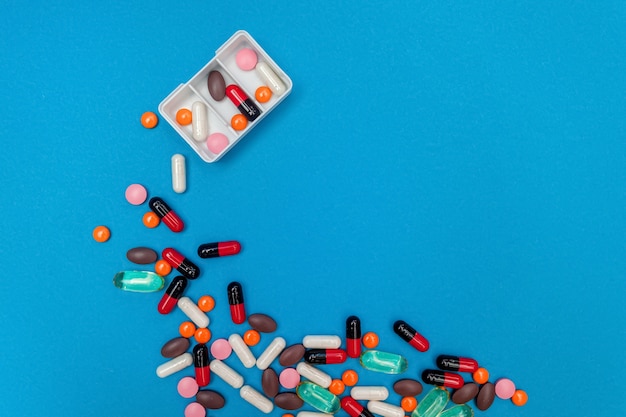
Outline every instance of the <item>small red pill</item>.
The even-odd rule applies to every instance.
[[[184,224],[181,218],[173,211],[170,208],[165,202],[164,200],[159,197],[154,197],[149,200],[149,206],[152,211],[165,223],[168,228],[174,232],[180,232],[184,229]]]
[[[199,257],[204,258],[211,258],[216,257],[229,256],[237,254],[241,251],[241,244],[237,241],[227,241],[223,242],[218,242],[203,244],[198,247],[198,253]]]
[[[236,324],[242,324],[246,319],[243,291],[241,284],[237,282],[231,282],[227,288],[227,295],[230,308],[231,317],[232,321]]]
[[[173,309],[176,305],[179,299],[183,293],[187,285],[187,280],[184,276],[179,276],[174,278],[168,287],[161,299],[158,305],[157,309],[160,314],[169,314]]]

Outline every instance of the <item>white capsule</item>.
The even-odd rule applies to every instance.
[[[208,317],[190,298],[183,296],[178,300],[177,305],[194,324],[199,328],[205,328],[209,326],[210,321]]]
[[[258,62],[255,69],[260,78],[263,80],[276,96],[282,95],[286,90],[286,86],[278,76],[271,68],[267,63],[263,62]]]
[[[215,359],[210,362],[210,368],[211,372],[218,376],[231,386],[236,389],[238,389],[242,387],[244,383],[244,379],[240,374],[220,360]]]
[[[281,337],[276,337],[264,351],[259,357],[256,362],[258,369],[263,370],[267,369],[278,355],[282,352],[286,345],[286,341]]]
[[[242,338],[239,334],[233,334],[227,339],[232,349],[245,367],[250,368],[254,366],[256,362],[254,355],[249,348],[245,343]]]
[[[336,349],[340,347],[342,342],[340,337],[335,335],[309,335],[304,337],[302,343],[305,348],[316,349]]]
[[[389,393],[386,387],[382,386],[354,386],[350,392],[350,396],[356,400],[383,400],[388,399]]]
[[[271,412],[273,409],[273,403],[259,392],[250,386],[246,385],[240,388],[240,396],[245,400],[266,414]]]
[[[200,101],[195,101],[192,106],[192,135],[193,139],[199,142],[202,142],[206,140],[208,135],[208,110],[205,104]]]
[[[297,372],[303,377],[318,385],[322,386],[324,388],[328,388],[332,381],[332,377],[319,369],[305,362],[300,362],[296,367]]]
[[[331,417],[334,415],[325,413],[308,411],[301,411],[295,416],[298,417]]]
[[[186,176],[185,157],[180,154],[174,154],[171,159],[172,186],[173,190],[177,193],[182,193],[186,191]]]
[[[156,374],[161,378],[166,377],[183,369],[193,364],[193,358],[191,354],[187,352],[180,355],[158,366],[156,370]]]
[[[369,401],[367,404],[367,409],[372,413],[380,415],[384,417],[405,417],[405,412],[401,407],[387,403],[379,401]]]

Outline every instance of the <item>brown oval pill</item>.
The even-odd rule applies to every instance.
[[[452,401],[457,404],[464,404],[468,402],[472,399],[475,398],[479,391],[479,386],[475,383],[466,383],[464,386],[454,392],[451,398]]]
[[[289,392],[284,392],[286,393],[281,393],[274,397],[274,401],[275,405],[280,408],[286,410],[295,410],[301,408],[304,404],[303,400],[298,397],[295,393]]]
[[[403,379],[396,382],[393,386],[393,390],[398,394],[404,397],[414,397],[422,393],[423,387],[419,381],[411,379]]]
[[[476,396],[476,407],[482,411],[486,410],[491,406],[494,401],[495,397],[495,387],[493,383],[488,382],[480,388],[477,398]]]
[[[188,339],[181,337],[176,338],[172,339],[165,343],[162,348],[161,351],[162,356],[169,358],[173,358],[183,354],[189,349],[190,343]]]
[[[149,248],[145,247],[137,247],[131,249],[127,251],[127,256],[128,260],[134,263],[139,264],[148,264],[156,262],[158,258],[158,254],[153,250]]]
[[[222,74],[218,71],[215,70],[210,72],[208,78],[207,83],[209,92],[212,98],[217,101],[221,101],[225,96],[225,92],[226,84]]]
[[[208,409],[218,409],[223,408],[225,404],[225,400],[223,396],[217,392],[210,390],[200,390],[196,395],[196,401],[204,407]]]
[[[303,358],[305,353],[305,347],[301,344],[296,344],[287,348],[283,351],[279,357],[279,364],[285,367],[294,365],[298,362]]]
[[[262,333],[270,333],[276,331],[277,327],[277,323],[268,315],[262,314],[256,313],[258,314],[253,314],[248,317],[248,324],[255,330]]]
[[[278,394],[279,388],[279,378],[275,371],[271,368],[266,368],[262,374],[262,378],[261,382],[263,391],[268,397],[273,398]]]

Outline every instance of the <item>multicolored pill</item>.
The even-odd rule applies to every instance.
[[[350,396],[346,396],[341,399],[341,408],[348,414],[352,417],[374,417],[372,413]]]
[[[227,241],[225,242],[219,242],[203,244],[198,247],[198,256],[202,258],[210,258],[226,256],[234,255],[239,253],[241,249],[241,244],[236,241]]]
[[[437,370],[431,370],[427,369],[422,372],[422,379],[424,383],[432,385],[441,386],[448,388],[457,389],[461,388],[464,384],[463,378],[459,375],[454,373],[441,371]]]
[[[154,197],[149,200],[149,206],[151,210],[155,213],[170,230],[177,233],[182,231],[184,227],[184,224],[181,218],[173,211],[169,207],[162,198],[158,197]]]
[[[305,351],[304,360],[309,363],[316,364],[337,364],[344,363],[347,359],[347,353],[342,349],[310,349]]]
[[[428,351],[429,347],[429,343],[427,339],[419,333],[412,327],[402,320],[399,320],[394,323],[393,328],[394,332],[416,349],[422,352]]]
[[[208,347],[204,344],[197,344],[193,349],[193,360],[195,371],[195,377],[197,382],[200,387],[207,386],[210,381],[210,368],[209,351]]]
[[[162,258],[169,264],[174,268],[179,271],[182,275],[189,279],[196,279],[200,273],[200,268],[191,261],[174,249],[172,248],[167,248],[162,251]]]
[[[186,287],[188,282],[186,278],[182,276],[179,276],[174,278],[166,290],[159,303],[157,309],[160,314],[169,314],[177,304],[178,300],[182,295]]]
[[[246,94],[240,87],[234,84],[230,84],[232,85],[227,86],[225,90],[226,95],[246,118],[251,122],[253,121],[261,115],[261,111],[256,105]]]
[[[460,372],[467,372],[472,373],[476,371],[479,366],[476,360],[469,358],[460,357],[448,355],[439,355],[436,360],[437,367],[443,370],[455,371]]]
[[[347,355],[352,358],[358,358],[361,353],[361,326],[360,319],[356,316],[349,316],[346,321],[346,339]]]
[[[238,282],[231,282],[227,288],[227,295],[230,308],[231,317],[232,321],[236,324],[242,324],[246,319],[246,315],[244,301],[243,290],[241,284]]]

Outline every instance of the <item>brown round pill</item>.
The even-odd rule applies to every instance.
[[[295,410],[301,408],[304,404],[303,400],[298,397],[295,393],[289,392],[279,393],[274,399],[274,402],[276,406],[282,409],[287,410]]]
[[[255,330],[262,333],[270,333],[276,331],[277,327],[277,324],[274,319],[267,315],[258,313],[248,316],[247,320],[249,325]]]
[[[423,387],[419,381],[411,379],[403,379],[396,382],[393,386],[393,390],[398,394],[404,397],[414,397],[422,393]]]
[[[149,248],[145,247],[137,247],[131,249],[127,251],[127,256],[128,260],[134,263],[139,264],[148,264],[156,262],[158,258],[158,254],[153,250]]]
[[[290,346],[283,351],[279,357],[279,364],[285,367],[294,365],[298,362],[303,358],[305,353],[305,347],[301,344],[297,344]]]
[[[217,101],[221,101],[225,96],[225,92],[226,84],[222,74],[218,71],[215,70],[210,72],[208,78],[207,83],[209,92],[212,98]]]
[[[268,368],[263,371],[262,376],[261,383],[263,392],[270,398],[274,398],[278,394],[279,388],[279,378],[275,371],[271,368]]]
[[[494,401],[495,397],[495,384],[488,382],[480,388],[477,398],[476,396],[476,405],[479,410],[484,411],[490,407]]]
[[[188,339],[181,337],[176,338],[172,339],[165,343],[162,348],[161,351],[162,356],[168,358],[173,358],[183,354],[189,349],[190,343]]]
[[[196,401],[204,407],[208,409],[218,409],[223,408],[225,404],[225,400],[223,396],[217,392],[210,390],[200,390],[196,395]]]
[[[454,392],[451,398],[452,401],[457,404],[464,404],[475,398],[479,391],[479,386],[475,383],[466,383],[464,386]]]

